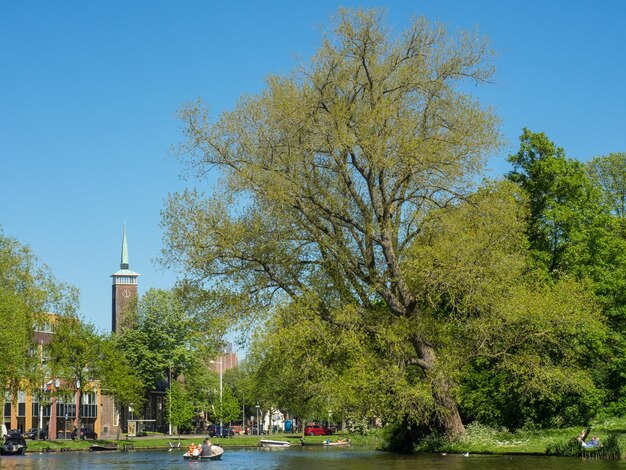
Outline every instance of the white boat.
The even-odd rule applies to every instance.
[[[259,445],[263,447],[289,447],[291,444],[287,441],[283,441],[266,439],[262,439],[259,441]]]
[[[351,446],[351,445],[350,441],[342,440],[340,440],[336,442],[324,441],[323,444],[325,446],[337,446],[344,447]]]
[[[223,452],[224,454],[224,449],[217,445],[211,445],[211,455],[202,455],[194,456],[196,455],[191,455],[187,451],[183,456],[184,460],[199,460],[203,461],[208,460],[217,460],[221,459]]]

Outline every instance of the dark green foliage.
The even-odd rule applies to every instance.
[[[165,403],[165,412],[166,418],[178,429],[179,439],[181,429],[189,429],[195,414],[195,410],[188,393],[184,386],[180,383],[174,380],[167,392]]]
[[[596,231],[607,220],[601,216],[606,214],[601,202],[601,193],[598,187],[592,183],[584,166],[581,162],[566,157],[563,149],[557,146],[543,133],[534,133],[524,128],[520,141],[520,149],[518,153],[509,157],[509,161],[513,164],[514,170],[508,174],[508,178],[519,185],[529,197],[528,236],[532,252],[539,265],[551,272],[569,270],[572,262],[579,264],[589,264],[575,261],[581,254],[582,247],[590,248],[597,235]],[[593,259],[593,252],[586,251],[587,258]]]
[[[589,291],[593,293],[606,324],[610,329],[605,341],[595,345],[584,357],[604,402],[604,413],[626,412],[623,386],[626,376],[626,364],[622,353],[626,345],[626,241],[624,237],[624,209],[626,189],[626,154],[616,154],[595,158],[586,166],[577,161],[566,158],[563,149],[557,147],[542,133],[534,133],[524,128],[519,152],[508,159],[515,167],[508,177],[527,192],[530,202],[530,215],[528,221],[528,238],[536,265],[544,269],[553,277],[571,275],[588,285]]]
[[[462,412],[467,421],[475,420],[479,423],[497,428],[503,427],[511,430],[573,426],[587,422],[594,416],[600,408],[603,396],[602,392],[587,382],[587,388],[576,389],[573,384],[558,386],[549,391],[533,390],[529,383],[529,376],[516,376],[513,370],[507,370],[491,361],[481,358],[468,365],[461,378]]]
[[[430,434],[431,430],[420,426],[411,425],[405,421],[404,423],[400,423],[389,425],[385,428],[383,437],[384,443],[381,449],[382,450],[399,453],[410,453],[414,451],[416,445],[424,438]]]

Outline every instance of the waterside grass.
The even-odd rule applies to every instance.
[[[445,453],[504,454],[522,454],[579,456],[589,458],[626,459],[626,418],[615,418],[592,424],[591,435],[598,435],[603,446],[597,449],[583,449],[574,441],[584,426],[556,429],[509,431],[505,429],[495,429],[484,426],[473,424],[467,426],[465,435],[459,440],[452,442],[442,438],[428,438],[423,440],[414,447],[414,452]],[[88,450],[92,444],[115,445],[120,449],[131,444],[136,449],[168,449],[180,441],[180,448],[176,450],[183,452],[192,442],[197,444],[207,437],[202,435],[170,437],[159,434],[153,434],[146,437],[132,439],[85,441],[54,440],[48,441],[28,441],[28,452],[38,452],[72,450]],[[261,438],[285,440],[299,446],[302,436],[298,434],[275,434],[260,436],[237,436],[230,438],[212,439],[213,443],[218,444],[225,448],[257,446]],[[385,434],[380,430],[376,430],[365,436],[349,435],[353,446],[375,449],[383,448]],[[314,446],[321,445],[326,438],[334,440],[347,435],[342,434],[331,436],[304,436],[304,444]]]
[[[150,434],[145,437],[128,439],[124,438],[119,440],[113,439],[99,439],[95,441],[63,440],[27,441],[28,447],[27,452],[52,452],[88,450],[94,444],[109,446],[115,445],[121,450],[132,445],[133,449],[170,449],[174,445],[179,445],[180,450],[186,450],[192,443],[197,444],[203,441],[206,435],[193,435],[173,436],[169,437],[162,434]],[[305,445],[322,445],[325,439],[336,440],[341,437],[346,437],[346,434],[342,434],[330,436],[303,436],[299,434],[275,434],[271,435],[256,436],[246,435],[236,436],[229,438],[211,438],[212,442],[223,447],[256,447],[261,439],[275,439],[288,441],[293,445],[299,445],[303,437]],[[353,445],[376,447],[376,440],[371,437],[359,436],[350,436]]]
[[[473,424],[467,426],[465,435],[457,441],[451,442],[442,438],[427,438],[414,447],[416,452],[436,452],[494,454],[529,454],[577,456],[619,459],[626,458],[626,418],[615,418],[593,424],[590,435],[597,435],[603,445],[600,449],[584,449],[574,440],[585,426],[556,429],[530,430],[520,430],[513,432],[503,429],[498,430],[484,426]]]

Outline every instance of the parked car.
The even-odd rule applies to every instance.
[[[218,425],[213,425],[209,427],[208,432],[210,437],[214,437],[216,436],[225,438],[234,436],[234,432],[231,428],[224,426],[222,430],[220,430],[220,426]]]
[[[326,426],[319,424],[313,424],[305,427],[304,432],[305,435],[313,436],[318,435],[329,435],[333,434],[332,430]]]
[[[96,440],[98,436],[97,435],[92,428],[88,427],[81,427],[80,432],[80,439],[84,440],[89,439],[91,439]],[[77,429],[74,429],[71,434],[71,439],[74,440],[78,437],[78,433]]]
[[[23,435],[25,439],[36,439],[38,430],[37,428],[32,428],[28,430],[27,430]],[[46,429],[42,428],[40,429],[39,430],[38,439],[43,440],[49,439],[48,438],[48,432]]]
[[[239,425],[233,425],[231,429],[235,435],[243,435],[244,433],[243,427]]]
[[[264,430],[259,430],[257,426],[256,425],[251,428],[247,426],[245,434],[248,435],[254,435],[265,434]]]

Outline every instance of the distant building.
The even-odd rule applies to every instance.
[[[131,301],[138,296],[138,278],[140,274],[131,270],[129,266],[129,255],[126,228],[124,224],[121,250],[120,269],[111,275],[112,281],[112,314],[111,331],[115,334],[121,333],[121,330],[124,323],[124,315]],[[127,409],[121,409],[115,402],[112,396],[106,394],[106,390],[103,390],[101,402],[101,416],[99,432],[102,436],[116,435],[127,431],[127,421],[131,415],[131,411]]]
[[[219,374],[220,370],[220,362],[222,365],[222,373],[227,370],[238,367],[238,357],[237,352],[232,352],[232,344],[228,343],[220,356],[210,363],[210,370]]]

